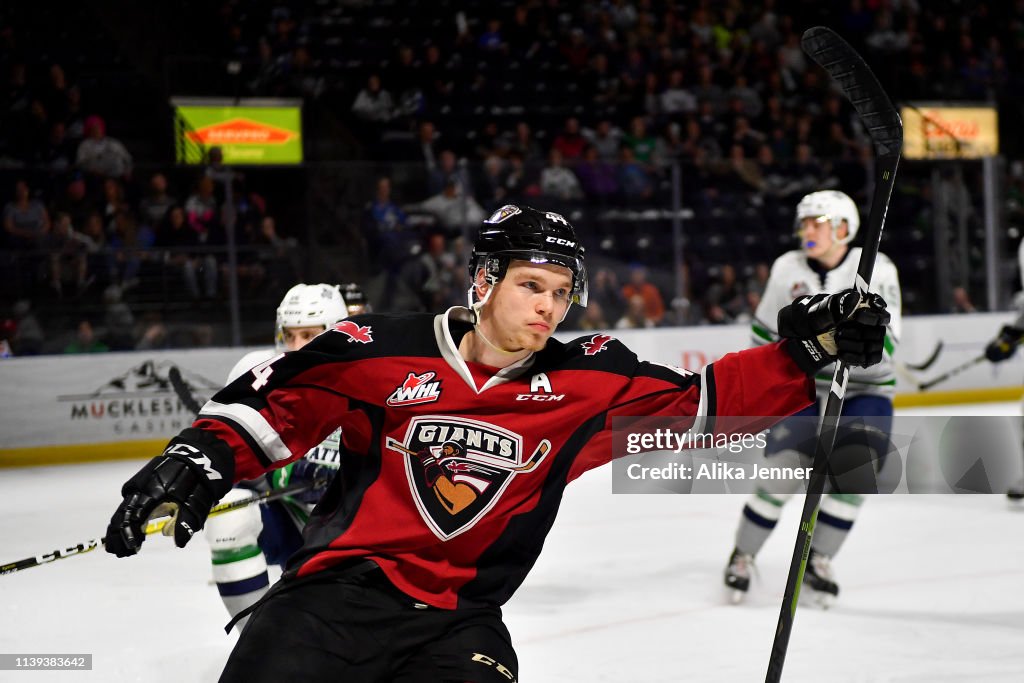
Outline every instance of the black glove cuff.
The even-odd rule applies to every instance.
[[[170,441],[162,456],[174,458],[186,464],[197,476],[199,480],[211,493],[214,501],[219,500],[233,487],[234,479],[235,463],[233,451],[228,444],[208,431],[191,427],[185,429]]]
[[[827,355],[822,348],[810,339],[784,339],[783,347],[804,373],[813,376],[820,370],[833,362],[834,358]]]

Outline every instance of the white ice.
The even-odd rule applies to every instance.
[[[799,519],[799,502],[793,500],[757,561],[761,573],[744,605],[728,605],[720,580],[743,502],[742,497],[719,495],[611,495],[609,468],[590,473],[569,487],[558,519],[535,569],[504,612],[520,658],[520,680],[531,682],[763,681]],[[1024,509],[1013,509],[1002,496],[893,495],[871,498],[835,565],[842,588],[841,600],[827,613],[802,604],[797,611],[783,681],[875,682],[1024,681]],[[221,630],[227,616],[210,581],[208,551],[201,538],[179,551],[168,538],[150,538],[139,556],[119,560],[99,550],[0,578],[0,654],[93,653],[92,672],[0,672],[0,681],[215,681],[235,639]],[[0,471],[0,564],[100,536],[118,498],[119,486],[141,463],[135,461]],[[938,408],[936,414],[1018,414],[1018,403]]]

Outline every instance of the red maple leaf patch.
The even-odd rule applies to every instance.
[[[589,340],[582,343],[581,345],[584,349],[585,355],[592,356],[606,349],[609,342],[613,340],[613,336],[602,334],[596,334]]]
[[[357,342],[363,344],[373,342],[371,326],[361,326],[349,320],[344,320],[335,324],[334,329],[348,336],[350,343]]]

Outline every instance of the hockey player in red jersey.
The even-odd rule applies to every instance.
[[[106,550],[119,556],[133,555],[142,545],[145,520],[163,504],[175,507],[174,540],[181,547],[202,527],[209,509],[237,480],[251,478],[296,459],[340,425],[344,449],[340,470],[303,529],[304,547],[292,557],[283,576],[255,608],[226,665],[221,681],[341,680],[350,681],[515,681],[518,677],[516,656],[500,610],[534,564],[555,517],[564,487],[587,470],[611,461],[611,421],[616,416],[658,415],[696,418],[791,415],[813,400],[812,372],[838,357],[858,366],[880,361],[887,313],[878,296],[862,302],[855,290],[799,299],[780,313],[780,342],[725,356],[696,374],[641,361],[617,340],[594,334],[564,344],[551,337],[572,304],[587,305],[587,281],[583,250],[571,225],[559,214],[509,204],[483,222],[471,259],[470,308],[454,307],[439,315],[367,315],[350,318],[304,347],[236,380],[207,402],[195,423],[125,484],[106,536]]]

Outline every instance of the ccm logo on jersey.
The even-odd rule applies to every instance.
[[[596,334],[589,340],[582,343],[581,345],[584,350],[585,355],[592,356],[606,349],[609,342],[614,339],[610,335]]]
[[[335,324],[333,329],[346,335],[349,337],[349,343],[358,342],[356,343],[367,344],[373,341],[371,326],[361,326],[349,320],[344,320]]]
[[[441,397],[440,380],[432,381],[436,375],[432,370],[419,375],[410,372],[405,380],[388,398],[385,402],[390,406],[403,406],[424,404],[436,401]]]
[[[560,401],[564,398],[564,394],[553,394],[551,383],[546,373],[538,373],[531,378],[531,393],[527,393],[517,394],[516,401],[527,401],[527,400],[548,402],[553,401]]]

